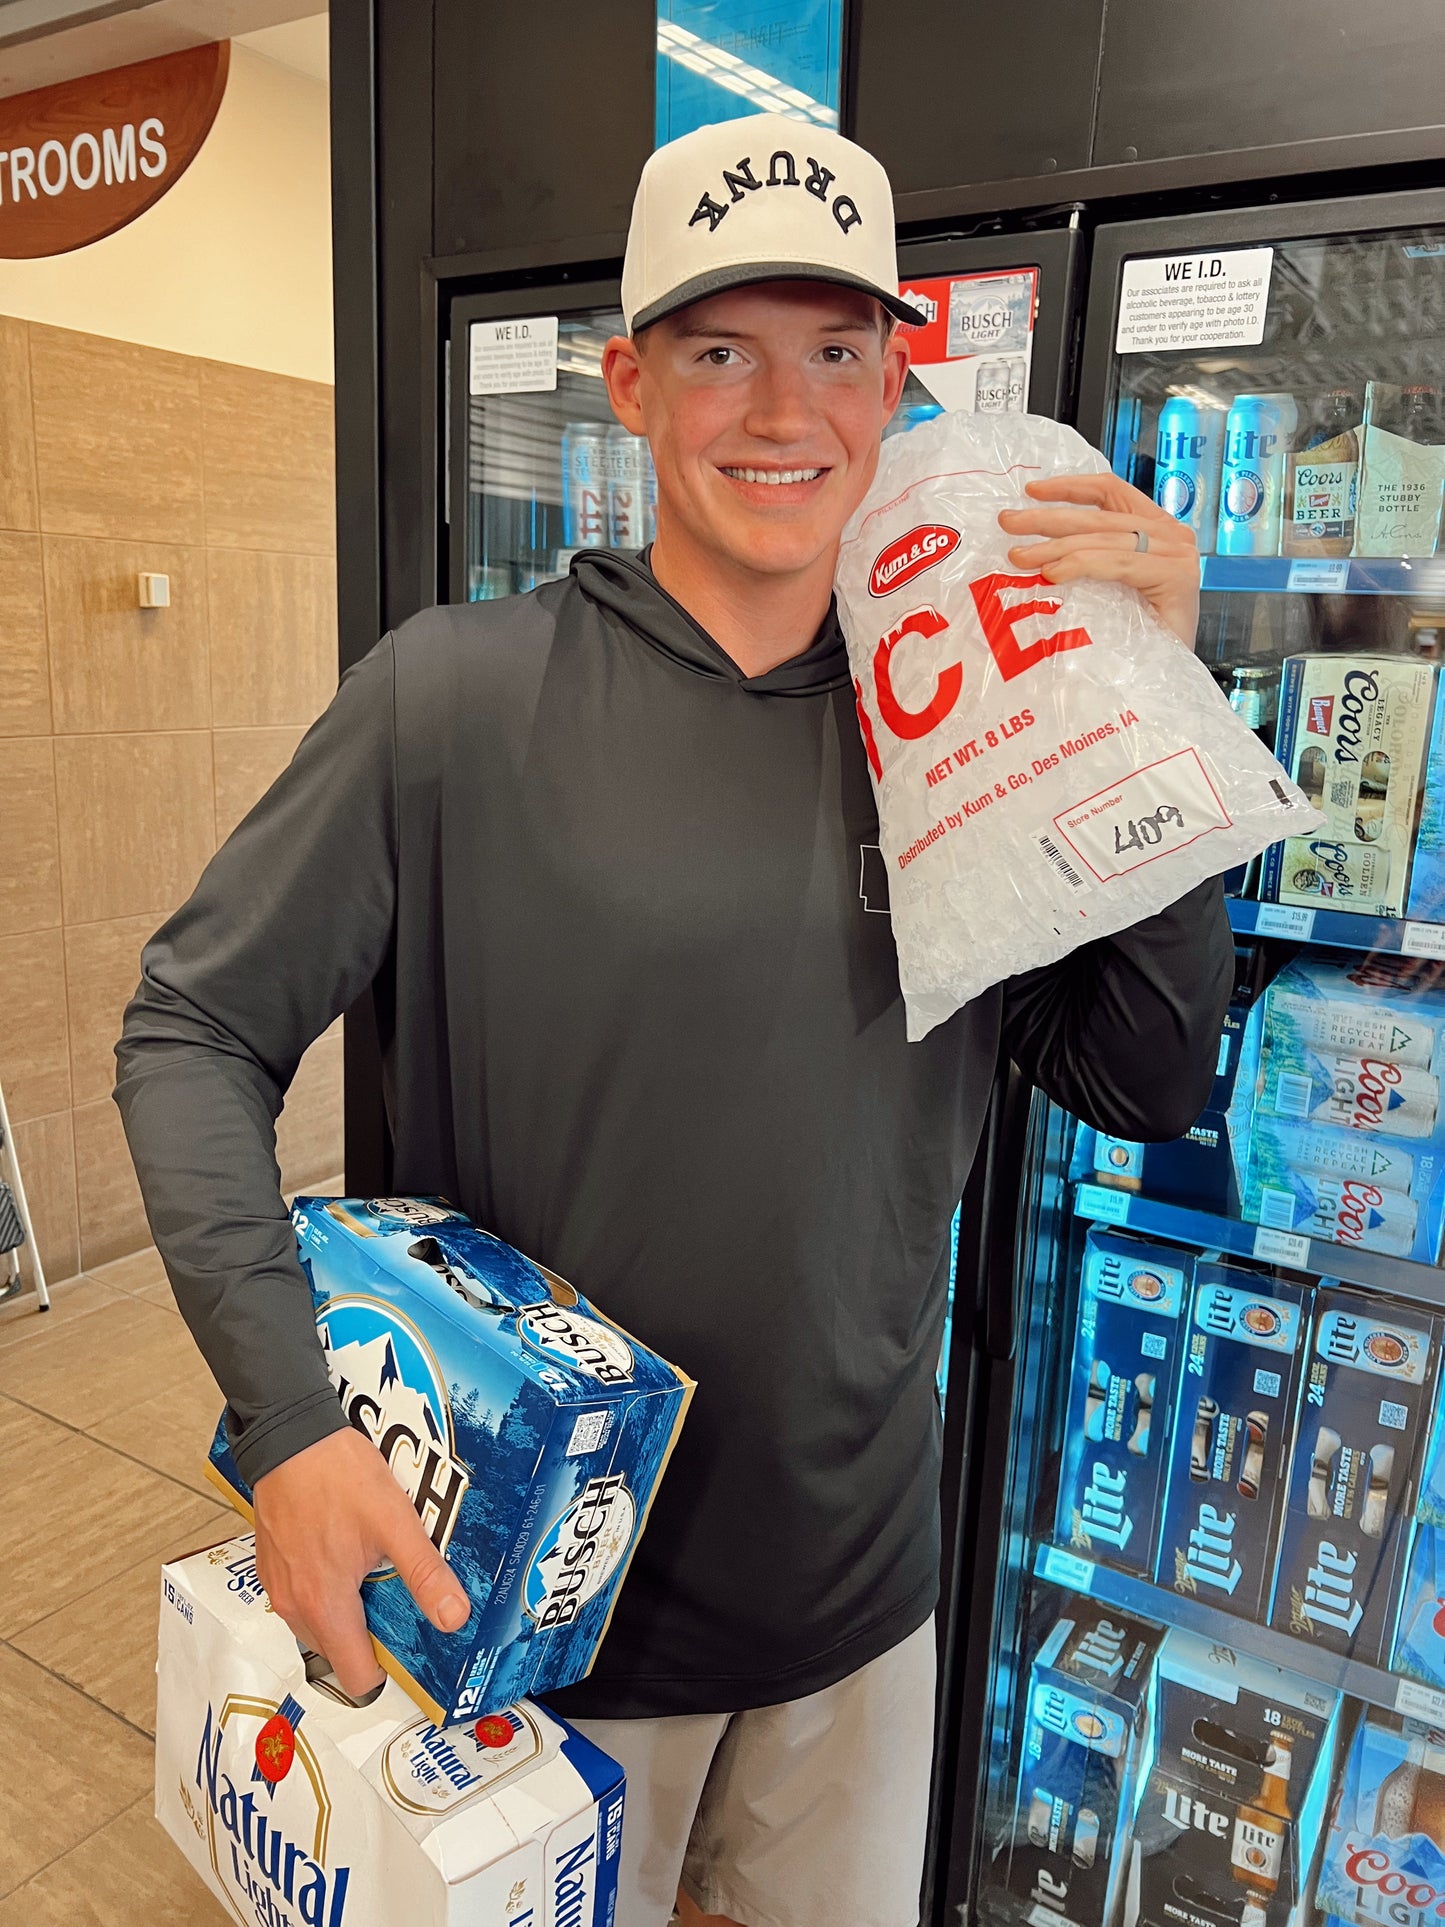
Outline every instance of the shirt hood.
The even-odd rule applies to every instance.
[[[756,677],[748,677],[692,616],[660,586],[648,565],[649,550],[636,555],[589,548],[574,555],[570,570],[583,594],[596,605],[613,613],[642,641],[690,671],[716,681],[727,681],[760,695],[809,696],[851,686],[847,654],[834,602],[810,646],[799,655]]]

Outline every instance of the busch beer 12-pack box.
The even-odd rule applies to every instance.
[[[556,1717],[524,1701],[464,1726],[438,1729],[391,1680],[367,1706],[346,1699],[323,1664],[308,1660],[268,1603],[256,1577],[253,1540],[244,1537],[162,1568],[155,1765],[157,1817],[199,1875],[237,1919],[270,1927],[581,1927],[614,1927],[625,1785],[621,1767]]]
[[[1355,1731],[1332,1815],[1317,1890],[1317,1907],[1354,1927],[1437,1927],[1445,1897],[1445,1736],[1422,1721],[1370,1707]]]
[[[1200,1260],[1196,1265],[1186,1333],[1177,1417],[1169,1450],[1169,1471],[1157,1575],[1160,1584],[1257,1621],[1267,1609],[1306,1337],[1307,1288],[1244,1267]]]
[[[1187,1252],[1096,1228],[1088,1234],[1084,1253],[1055,1530],[1060,1542],[1148,1579],[1154,1576],[1167,1450],[1181,1359],[1183,1320],[1194,1260]]]
[[[1405,1562],[1439,1365],[1441,1320],[1431,1313],[1325,1283],[1316,1294],[1308,1367],[1295,1441],[1270,1621],[1276,1628],[1313,1641],[1341,1655],[1374,1663],[1390,1651],[1401,1598]]]
[[[394,1568],[376,1571],[362,1585],[367,1621],[380,1661],[437,1724],[485,1714],[584,1677],[592,1663],[692,1392],[692,1381],[612,1324],[574,1289],[437,1199],[300,1199],[291,1214],[333,1383],[349,1422],[378,1446],[467,1593],[474,1610],[460,1634],[440,1634],[421,1614]],[[210,1475],[248,1517],[250,1495],[231,1457],[223,1424],[212,1447]]]

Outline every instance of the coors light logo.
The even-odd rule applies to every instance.
[[[869,576],[869,594],[875,598],[882,598],[914,580],[958,548],[961,541],[960,533],[954,528],[943,525],[921,525],[896,538],[876,558]]]

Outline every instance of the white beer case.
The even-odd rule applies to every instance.
[[[623,1769],[558,1718],[526,1701],[471,1724],[436,1729],[391,1679],[371,1705],[358,1706],[341,1696],[333,1681],[313,1678],[287,1626],[273,1614],[256,1577],[253,1540],[248,1534],[162,1569],[156,1744],[156,1815],[203,1881],[244,1927],[593,1927],[614,1927],[624,1794]]]

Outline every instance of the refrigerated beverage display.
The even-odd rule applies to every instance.
[[[1441,423],[1438,390],[1424,386],[1400,388],[1376,380],[1366,385],[1362,461],[1354,553],[1361,556],[1430,557],[1437,552],[1445,491],[1445,429]]]
[[[1154,1660],[1163,1630],[1117,1610],[1066,1594],[1030,1671],[1014,1822],[998,1871],[1013,1903],[999,1908],[1022,1922],[1042,1918],[1076,1927],[1109,1927],[1125,1869],[1125,1847],[1151,1739],[1151,1694]]]
[[[1316,1896],[1318,1907],[1353,1927],[1434,1927],[1445,1892],[1445,1736],[1424,1721],[1369,1707],[1355,1730],[1330,1820]]]
[[[1331,1055],[1281,1044],[1269,1050],[1256,1100],[1256,1112],[1284,1119],[1414,1140],[1436,1140],[1440,1122],[1440,1081],[1433,1073],[1393,1061],[1356,1055]]]
[[[1164,404],[1158,421],[1154,483],[1155,501],[1173,517],[1193,530],[1201,554],[1214,549],[1219,517],[1219,490],[1225,438],[1225,413],[1221,408],[1206,406],[1188,396],[1172,395]]]
[[[1345,908],[1390,918],[1404,914],[1411,847],[1435,692],[1435,666],[1401,656],[1295,656],[1284,660],[1276,754],[1327,821],[1313,836],[1286,839],[1265,852],[1261,891],[1268,900]]]
[[[1236,665],[1232,672],[1232,686],[1229,692],[1230,706],[1262,740],[1272,741],[1273,730],[1269,727],[1275,719],[1278,676],[1273,670],[1251,665]]]
[[[1058,1541],[1148,1579],[1154,1575],[1169,1440],[1181,1360],[1181,1320],[1193,1271],[1189,1254],[1115,1233],[1093,1230],[1086,1241],[1060,1478],[1056,1530]]]
[[[609,540],[610,546],[624,550],[639,550],[646,544],[647,448],[646,442],[619,423],[606,431],[606,464]]]
[[[1284,499],[1287,454],[1297,426],[1297,406],[1292,395],[1271,393],[1236,395],[1226,421],[1216,550],[1223,555],[1274,555],[1279,551]]]
[[[1340,960],[1308,954],[1289,963],[1270,984],[1262,1006],[1265,1045],[1302,1045],[1337,1054],[1354,1054],[1437,1071],[1445,1061],[1445,988],[1422,976],[1408,960],[1383,954]]]
[[[1178,1409],[1171,1442],[1157,1583],[1255,1621],[1267,1610],[1306,1333],[1308,1298],[1306,1288],[1236,1265],[1200,1261],[1194,1271]]]
[[[1359,414],[1353,392],[1338,388],[1326,396],[1289,457],[1287,467],[1287,495],[1282,548],[1287,555],[1349,556],[1354,545],[1359,463]]]
[[[1445,1688],[1445,1533],[1437,1523],[1419,1523],[1408,1563],[1400,1620],[1391,1661],[1392,1672],[1419,1680],[1437,1689]]]
[[[606,547],[609,540],[609,490],[607,429],[595,422],[570,422],[563,431],[561,447],[562,459],[564,546],[574,550],[587,547]]]
[[[1442,1324],[1438,1315],[1416,1308],[1401,1312],[1385,1300],[1326,1283],[1316,1295],[1308,1372],[1295,1440],[1270,1621],[1272,1626],[1347,1656],[1373,1663],[1390,1651],[1400,1604],[1414,1501],[1438,1376]]]
[[[1246,1222],[1426,1263],[1438,1261],[1445,1208],[1445,1161],[1435,1149],[1411,1152],[1402,1141],[1330,1127],[1292,1126],[1260,1115],[1248,1136],[1247,1167],[1241,1182],[1241,1216]]]

